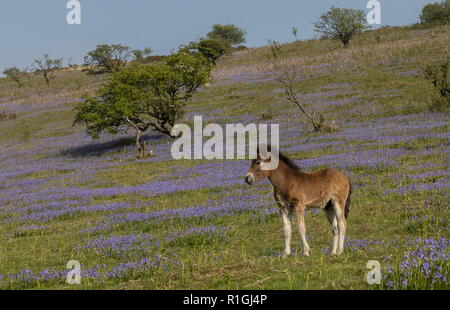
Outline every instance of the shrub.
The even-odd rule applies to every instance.
[[[148,56],[142,59],[141,63],[147,64],[150,63],[163,61],[167,56],[161,55],[154,55],[152,56]]]
[[[278,42],[274,40],[269,40],[269,44],[271,47],[272,56],[275,58],[277,58],[279,55],[281,51],[282,47],[281,43]]]
[[[248,47],[244,45],[239,45],[233,49],[235,49],[235,50],[239,51],[248,49]]]
[[[431,102],[430,109],[438,111],[447,110],[450,106],[450,84],[449,80],[450,70],[450,55],[446,61],[440,64],[434,65],[428,65],[424,70],[424,74],[426,79],[431,81],[435,89],[435,92],[432,96]]]
[[[17,118],[17,115],[14,113],[7,111],[0,111],[0,121],[9,120],[11,120]]]
[[[267,121],[273,119],[275,114],[273,109],[269,108],[269,109],[261,114],[261,118],[265,121]]]

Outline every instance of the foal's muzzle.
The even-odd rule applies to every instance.
[[[245,176],[245,182],[250,185],[252,185],[254,182],[254,177],[252,175],[248,174]]]

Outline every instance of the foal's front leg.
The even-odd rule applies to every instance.
[[[291,253],[291,225],[290,212],[284,206],[280,205],[280,212],[282,219],[283,224],[284,240],[284,255],[282,256],[289,256]]]
[[[305,213],[305,209],[304,205],[300,204],[297,204],[295,208],[297,219],[298,227],[302,242],[303,246],[303,253],[305,256],[309,256],[310,247],[309,246],[306,239],[306,229],[304,217]]]

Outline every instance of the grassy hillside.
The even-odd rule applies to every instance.
[[[342,49],[338,41],[314,40],[283,45],[281,54],[274,64],[269,47],[244,50],[222,58],[214,71],[211,85],[197,94],[185,117],[185,122],[191,123],[194,115],[203,115],[204,122],[227,123],[280,123],[281,149],[307,171],[333,166],[343,170],[351,179],[355,187],[348,223],[346,249],[342,257],[327,256],[332,233],[323,212],[309,211],[306,216],[307,233],[312,252],[310,257],[300,256],[298,232],[294,230],[294,256],[282,258],[282,227],[269,183],[265,181],[252,187],[242,182],[250,161],[172,160],[170,153],[171,140],[151,132],[144,137],[156,156],[142,160],[136,159],[132,135],[104,136],[93,142],[80,127],[73,127],[73,108],[84,92],[91,92],[106,80],[106,76],[88,76],[78,71],[60,72],[49,88],[39,76],[33,77],[20,89],[7,79],[0,79],[0,109],[16,113],[17,119],[0,121],[0,288],[225,289],[356,289],[449,287],[443,277],[448,274],[449,222],[449,158],[450,114],[430,113],[428,107],[432,85],[421,76],[424,64],[439,62],[450,52],[450,26],[427,28],[385,28],[360,34],[348,49]],[[307,121],[285,97],[276,76],[292,67],[302,73],[296,85],[299,98],[339,124],[339,131],[325,134],[314,133]],[[429,279],[400,263],[420,255],[425,259],[442,258],[440,268],[431,270]],[[381,285],[367,285],[366,265],[369,260],[379,260],[386,277]],[[66,263],[73,259],[82,263],[82,284],[78,286],[65,284]],[[408,270],[416,280],[402,283]]]

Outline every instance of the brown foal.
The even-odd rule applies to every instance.
[[[279,153],[279,159],[278,168],[271,170],[264,170],[260,167],[271,160],[271,158],[264,160],[260,158],[259,153],[257,159],[252,160],[251,166],[245,178],[246,182],[251,185],[260,180],[267,177],[273,186],[275,199],[279,207],[283,223],[285,241],[284,256],[290,255],[291,251],[291,222],[293,213],[296,213],[299,232],[303,245],[303,254],[309,256],[310,249],[306,237],[306,231],[304,217],[305,211],[314,208],[319,208],[324,210],[331,226],[333,236],[332,238],[331,255],[342,254],[344,247],[344,241],[347,225],[346,221],[349,211],[352,188],[348,178],[341,172],[334,168],[327,168],[311,173],[302,171],[296,164],[283,154]]]

